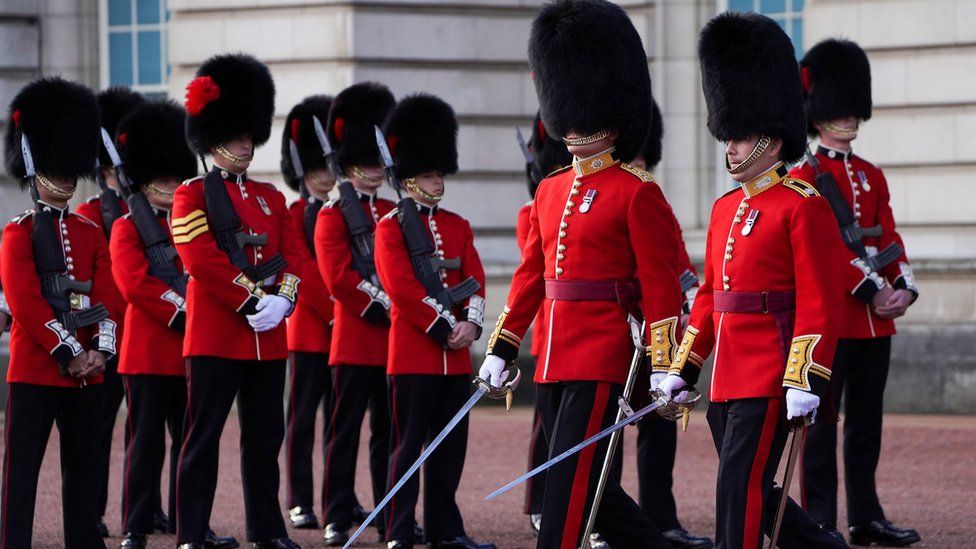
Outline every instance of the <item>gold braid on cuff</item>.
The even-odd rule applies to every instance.
[[[213,150],[218,154],[224,158],[232,162],[239,163],[248,163],[253,159],[253,155],[244,156],[240,156],[230,152],[221,144],[217,144]]]
[[[759,138],[751,154],[742,162],[734,167],[729,164],[728,157],[726,154],[726,167],[728,174],[735,175],[742,173],[758,160],[768,147],[771,142],[771,138],[764,135]]]
[[[581,146],[588,145],[606,138],[610,133],[610,129],[604,129],[590,135],[576,138],[571,138],[563,137],[562,140],[566,145],[575,146]]]
[[[418,185],[416,183],[414,178],[409,178],[402,180],[407,189],[418,194],[423,198],[432,202],[440,202],[444,197],[444,195],[434,195],[425,191]]]

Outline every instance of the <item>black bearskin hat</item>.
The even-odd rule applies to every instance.
[[[806,150],[806,128],[799,71],[792,42],[778,24],[768,17],[753,13],[724,12],[713,18],[702,30],[698,47],[702,84],[708,110],[708,128],[715,138],[722,141],[745,138],[751,135],[762,135],[783,140],[782,159],[789,162],[799,159]]]
[[[324,129],[328,119],[332,98],[325,95],[314,95],[306,98],[291,109],[287,116],[282,134],[281,157],[281,171],[286,185],[294,191],[299,191],[299,181],[292,163],[289,144],[291,140],[295,141],[299,159],[303,172],[326,166],[327,162],[320,143],[315,133],[313,117],[318,118]]]
[[[214,146],[245,135],[250,135],[255,148],[269,140],[274,112],[275,87],[269,68],[249,54],[222,54],[210,58],[197,70],[195,79],[186,86],[185,105],[187,113],[186,138],[192,148],[199,154],[209,153]]]
[[[554,171],[570,164],[573,157],[561,140],[555,139],[548,132],[538,112],[533,122],[532,132],[528,145],[534,157],[534,162],[543,178]],[[530,194],[534,198],[539,181],[534,181],[531,174],[531,167],[527,164],[526,171]]]
[[[194,177],[197,173],[197,159],[187,145],[184,134],[186,114],[183,108],[171,101],[145,102],[137,107],[119,123],[118,131],[115,141],[124,165],[125,172],[136,188],[140,187],[156,179],[171,178],[181,181]]]
[[[402,180],[433,171],[449,174],[456,173],[458,169],[457,156],[457,144],[458,124],[453,108],[447,103],[436,96],[424,93],[418,93],[402,99],[390,112],[384,125],[383,131],[395,163],[396,176]]]
[[[616,157],[627,161],[638,154],[647,135],[650,122],[651,85],[646,54],[639,36],[631,21],[621,7],[606,0],[557,0],[544,6],[532,24],[528,50],[529,63],[538,97],[542,119],[554,138],[560,139],[573,130],[581,134],[588,135],[607,129],[616,129],[619,134],[616,140]]]
[[[858,44],[849,40],[826,39],[811,48],[800,62],[808,127],[811,134],[817,133],[812,123],[851,116],[864,120],[870,119],[872,112],[872,101],[870,63],[867,56]]]
[[[74,179],[93,175],[100,144],[99,109],[95,94],[87,87],[56,77],[37,79],[20,90],[9,106],[9,117],[4,138],[6,169],[11,176],[19,180],[22,188],[27,184],[24,178],[26,174],[21,145],[21,135],[25,134],[29,143],[36,171],[51,177]]]
[[[101,125],[112,138],[116,135],[120,121],[136,107],[146,101],[141,94],[126,87],[117,86],[108,88],[97,95],[98,104],[100,109]],[[99,146],[99,162],[101,167],[112,167],[112,162],[104,146]]]
[[[381,126],[396,102],[392,93],[385,85],[375,82],[363,82],[352,85],[340,92],[333,101],[329,116],[327,131],[330,144],[336,152],[336,159],[339,167],[342,171],[354,165],[375,166],[380,164],[379,153],[376,143],[374,126]]]
[[[657,103],[652,97],[652,117],[651,128],[646,140],[640,156],[644,159],[647,171],[652,171],[661,160],[663,152],[663,145],[662,141],[664,129],[663,128],[663,116]]]

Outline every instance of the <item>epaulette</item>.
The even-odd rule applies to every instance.
[[[788,177],[783,179],[782,183],[784,187],[791,189],[804,197],[816,196],[820,196],[820,194],[814,186],[800,179]]]
[[[197,176],[183,181],[181,185],[189,185],[195,182],[199,181],[203,181],[203,176]]]
[[[27,210],[12,219],[11,223],[17,224],[21,224],[25,220],[35,213],[34,210]]]
[[[100,194],[96,194],[88,197],[85,201],[85,203],[90,203],[100,199]]]
[[[624,170],[639,178],[642,182],[655,182],[653,175],[649,172],[645,170],[627,163],[622,162],[618,165]]]
[[[532,199],[528,201],[522,206],[532,206],[534,202],[534,199]]]
[[[71,212],[71,214],[69,214],[78,218],[82,221],[94,227],[98,228],[99,226],[98,224],[84,216],[75,212]]]
[[[332,208],[336,206],[339,202],[340,198],[338,197],[334,197],[327,201],[323,204],[323,207],[328,208]]]
[[[568,165],[557,169],[549,173],[544,179],[547,179],[559,174],[573,167],[571,166],[573,165]]]
[[[398,212],[398,208],[395,208],[383,216],[382,215],[381,220],[391,218],[391,219],[395,217],[396,216]]]

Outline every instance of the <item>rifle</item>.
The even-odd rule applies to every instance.
[[[829,171],[821,172],[819,168],[819,160],[809,150],[805,153],[807,160],[815,172],[816,187],[828,202],[838,222],[844,243],[856,256],[860,258],[874,271],[878,271],[898,259],[904,251],[896,241],[892,243],[879,253],[869,254],[863,242],[864,237],[879,237],[883,233],[880,225],[874,227],[862,228],[855,217],[845,199],[841,196],[837,182]]]
[[[41,204],[36,185],[36,174],[31,151],[26,134],[21,134],[21,142],[26,174],[35,211],[32,227],[32,240],[35,265],[40,281],[42,295],[51,307],[56,319],[67,332],[74,334],[79,328],[96,324],[109,316],[108,311],[102,303],[89,307],[88,297],[80,293],[89,293],[92,289],[92,281],[75,281],[64,274],[68,269],[62,249],[62,243],[58,233],[58,224],[51,212],[51,207]],[[62,376],[69,376],[67,369],[59,365]]]
[[[354,268],[363,278],[378,289],[382,288],[376,272],[374,256],[374,221],[363,209],[360,203],[358,195],[350,182],[341,180],[341,174],[335,157],[335,153],[320,122],[317,117],[313,116],[313,123],[316,136],[323,150],[323,155],[327,160],[330,171],[340,180],[337,186],[339,194],[338,206],[344,218],[351,241],[352,263]]]
[[[114,167],[120,190],[128,203],[132,219],[144,245],[150,273],[161,280],[181,297],[186,297],[187,276],[176,267],[175,260],[177,253],[169,237],[156,220],[156,216],[145,194],[135,187],[124,172],[121,159],[107,132],[102,128],[102,140]]]
[[[530,182],[530,187],[539,185],[544,176],[534,156],[526,142],[520,128],[516,127],[516,136],[521,151],[526,161],[526,167]]]
[[[439,269],[460,269],[460,258],[444,259],[436,257],[433,241],[427,234],[423,227],[416,203],[409,195],[403,197],[400,182],[393,169],[393,161],[381,130],[374,126],[377,144],[388,183],[394,187],[398,196],[397,217],[405,242],[415,276],[424,288],[429,296],[445,308],[449,309],[475,294],[482,287],[474,277],[469,277],[457,285],[445,288],[439,276]]]

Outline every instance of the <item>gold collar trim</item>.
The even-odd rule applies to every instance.
[[[762,193],[778,184],[788,175],[788,171],[784,163],[781,160],[768,170],[755,178],[746,182],[740,184],[746,196],[750,198]]]
[[[572,165],[577,177],[583,177],[603,170],[619,163],[612,155],[614,148],[610,148],[595,155],[583,159],[579,159],[574,157]]]

